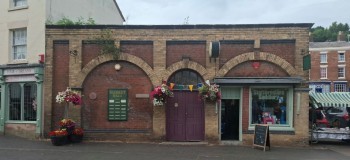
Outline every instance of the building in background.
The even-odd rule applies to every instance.
[[[350,62],[350,43],[345,41],[345,36],[343,32],[339,32],[338,41],[334,42],[310,42],[309,51],[310,51],[311,59],[310,82],[309,81],[310,92],[324,93],[333,92],[349,92],[350,68],[349,70]]]
[[[1,87],[0,126],[0,133],[16,135],[26,137],[33,137],[42,135],[42,117],[41,112],[43,109],[42,97],[43,93],[43,66],[45,51],[45,31],[46,33],[45,23],[48,22],[54,23],[63,18],[71,19],[72,21],[87,20],[92,17],[96,24],[122,24],[124,20],[123,16],[118,6],[114,0],[106,0],[102,1],[98,0],[0,0],[0,7],[0,83]]]

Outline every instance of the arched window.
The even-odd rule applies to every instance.
[[[199,83],[203,83],[203,79],[202,79],[201,75],[200,75],[196,72],[192,70],[184,69],[185,70],[180,70],[171,75],[169,79],[168,78],[168,83],[175,83],[175,88],[173,89],[180,89],[176,86],[185,85],[183,86],[193,85],[193,89],[197,89],[197,84]],[[186,87],[182,88],[185,89],[189,89]]]

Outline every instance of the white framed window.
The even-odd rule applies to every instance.
[[[327,79],[327,67],[321,67],[320,70],[320,78],[323,79]]]
[[[293,91],[292,87],[288,86],[273,86],[265,87],[259,86],[255,86],[250,88],[250,118],[249,116],[250,124],[250,128],[248,129],[253,129],[255,124],[269,124],[272,130],[293,130]]]
[[[338,54],[338,62],[345,62],[345,52],[343,51],[339,51]]]
[[[25,60],[26,60],[27,50],[27,32],[26,28],[22,29],[17,29],[11,30],[11,37],[12,41],[11,45],[12,61]]]
[[[344,79],[345,77],[345,66],[338,66],[338,78],[340,78]]]
[[[320,63],[327,63],[327,53],[323,52],[321,52],[320,55]]]
[[[12,2],[12,7],[15,8],[26,7],[27,5],[27,0],[10,0],[12,1],[11,4]]]
[[[334,91],[337,92],[346,92],[347,86],[346,82],[335,82],[334,85]]]

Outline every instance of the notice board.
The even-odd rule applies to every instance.
[[[269,130],[269,126],[267,125],[255,125],[254,135],[253,142],[253,147],[262,147],[264,150],[265,152],[266,146],[268,146],[270,150],[270,145]]]
[[[128,90],[126,89],[109,89],[108,92],[108,120],[113,121],[125,121],[127,120],[128,110]]]

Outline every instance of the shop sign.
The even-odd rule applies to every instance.
[[[127,89],[109,89],[108,94],[108,120],[113,121],[125,121],[127,120],[128,108],[128,94]]]
[[[24,75],[22,76],[6,76],[5,81],[6,82],[21,82],[32,81],[36,81],[36,79],[34,75]]]
[[[31,74],[35,74],[35,68],[14,68],[10,69],[5,69],[4,71],[4,75],[24,75]]]

